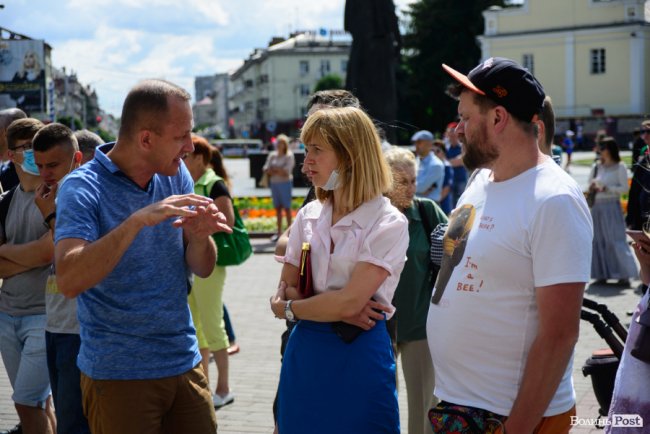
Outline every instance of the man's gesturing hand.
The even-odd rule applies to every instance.
[[[139,210],[133,214],[133,217],[144,226],[153,226],[160,223],[169,218],[174,217],[186,218],[195,216],[198,214],[197,210],[192,208],[208,207],[212,202],[210,199],[200,195],[192,194],[174,195]]]
[[[188,236],[198,239],[202,238],[206,238],[216,232],[221,232],[232,233],[232,229],[227,224],[226,218],[222,212],[220,212],[215,204],[211,202],[208,206],[199,206],[195,209],[196,213],[190,216],[184,216],[176,220],[172,225],[183,228]]]

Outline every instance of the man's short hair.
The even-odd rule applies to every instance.
[[[333,107],[350,107],[361,108],[359,99],[350,92],[342,89],[336,89],[332,90],[328,90],[318,91],[311,95],[307,104],[307,110],[311,109],[314,105]]]
[[[31,140],[44,125],[40,120],[32,118],[25,118],[13,121],[9,126],[7,130],[7,140],[9,150],[14,150],[17,141],[27,140]]]
[[[17,108],[7,108],[9,109],[0,110],[0,129],[5,129],[15,120],[27,118],[27,116],[25,112]]]
[[[647,130],[645,129],[650,129],[650,120],[646,120],[644,121],[643,121],[641,125],[642,125],[642,129]]]
[[[179,86],[168,81],[160,79],[149,79],[141,82],[131,89],[126,98],[123,107],[121,117],[121,124],[118,137],[125,138],[143,129],[149,129],[158,133],[162,130],[162,127],[167,120],[167,115],[169,110],[168,103],[168,97],[175,97],[185,101],[190,101],[191,97],[189,93]]]
[[[105,143],[103,139],[98,135],[86,129],[75,131],[74,136],[76,137],[79,148],[80,151],[86,156],[94,154],[95,148]]]
[[[79,150],[77,140],[72,130],[68,127],[59,123],[51,123],[41,128],[34,136],[32,146],[35,152],[45,152],[57,146],[63,146],[73,150],[75,152]]]

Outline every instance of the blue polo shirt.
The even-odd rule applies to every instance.
[[[430,152],[427,156],[419,161],[418,171],[416,179],[416,196],[423,197],[436,201],[440,201],[441,193],[444,180],[444,165],[440,159]],[[425,194],[435,182],[436,187],[427,194]]]
[[[188,268],[185,260],[182,230],[173,227],[171,218],[162,223],[141,230],[112,272],[98,284],[78,296],[78,313],[81,341],[78,365],[82,372],[93,379],[152,379],[178,375],[192,369],[201,359],[187,301],[187,284]],[[184,164],[175,177],[155,175],[144,190],[122,173],[106,155],[113,145],[109,144],[97,148],[95,158],[69,175],[58,194],[55,242],[69,238],[82,239],[92,243],[103,237],[136,211],[172,195],[193,193],[193,182]]]

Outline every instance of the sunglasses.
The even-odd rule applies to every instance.
[[[640,131],[640,133],[641,135],[646,134],[650,134],[650,129],[644,129]]]

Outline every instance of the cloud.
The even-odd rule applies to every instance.
[[[155,25],[159,20],[152,19],[152,17],[162,17],[164,21],[186,20],[192,17],[194,22],[206,19],[213,24],[225,26],[228,22],[228,15],[218,1],[212,0],[95,0],[91,1],[85,0],[68,0],[67,7],[78,12],[90,12],[94,14],[100,12],[108,13],[114,17],[124,17],[126,22],[131,22],[130,18],[136,19],[142,26]],[[142,12],[147,14],[147,19],[143,20]]]
[[[193,92],[195,76],[226,72],[238,67],[254,48],[265,47],[273,36],[287,36],[290,31],[325,28],[342,29],[345,0],[316,1],[286,0],[69,0],[53,3],[47,0],[9,0],[2,12],[3,26],[38,39],[43,39],[52,46],[53,65],[75,71],[80,81],[97,89],[102,109],[119,115],[125,95],[136,82],[144,78],[157,77],[167,78]],[[415,0],[395,0],[398,11]]]

